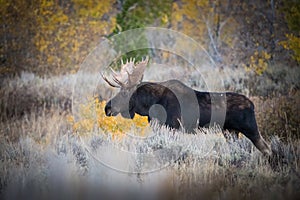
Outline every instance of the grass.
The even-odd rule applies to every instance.
[[[16,143],[12,142],[7,138],[1,138],[1,193],[7,199],[17,199],[26,197],[31,199],[38,198],[72,198],[78,195],[117,195],[113,191],[117,190],[127,196],[130,191],[134,195],[141,195],[153,191],[155,195],[177,199],[196,199],[201,197],[211,199],[237,199],[242,197],[246,199],[295,199],[299,193],[300,178],[299,173],[299,157],[300,153],[299,142],[287,144],[281,144],[280,148],[291,157],[288,164],[282,165],[278,172],[272,169],[265,158],[255,149],[250,141],[244,137],[236,141],[225,139],[218,128],[200,129],[196,135],[190,135],[171,131],[164,127],[153,126],[151,134],[157,135],[146,140],[134,140],[128,136],[120,140],[113,140],[111,135],[103,134],[100,129],[92,131],[87,135],[79,137],[73,133],[72,129],[58,112],[53,111],[51,115],[47,114],[40,116],[36,116],[35,120],[22,119],[10,125],[12,133],[23,131]],[[130,171],[135,173],[124,173],[119,171]],[[156,171],[149,173],[145,173],[153,169]],[[105,166],[109,164],[113,168]],[[143,192],[139,194],[141,187]],[[0,124],[2,129],[4,124]]]
[[[55,199],[59,198],[68,199],[133,199],[201,199],[297,199],[300,194],[300,141],[298,136],[294,137],[292,134],[299,134],[297,118],[294,119],[295,103],[298,99],[297,95],[288,97],[294,99],[291,104],[286,103],[286,97],[270,98],[265,99],[253,97],[257,112],[257,117],[262,133],[272,145],[273,149],[277,149],[284,157],[284,162],[279,162],[276,169],[271,167],[268,161],[253,145],[247,138],[243,137],[237,140],[233,138],[225,139],[217,126],[207,129],[199,129],[195,135],[170,130],[165,127],[161,127],[153,123],[147,131],[148,137],[143,136],[137,137],[139,129],[124,129],[125,136],[118,140],[114,139],[114,132],[96,125],[86,130],[76,130],[70,120],[70,114],[62,104],[69,102],[75,78],[71,75],[56,77],[42,78],[29,74],[24,74],[20,77],[8,79],[1,82],[1,92],[0,149],[0,199]],[[100,80],[98,88],[101,100],[110,97],[115,91],[107,89]],[[277,130],[271,131],[272,125],[267,122],[280,119]],[[87,75],[87,81],[92,78],[96,79],[97,75]],[[201,88],[201,82],[195,86]],[[280,116],[288,116],[281,120]],[[282,140],[283,134],[287,137]]]

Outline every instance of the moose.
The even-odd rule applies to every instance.
[[[108,101],[105,107],[105,112],[107,116],[115,116],[119,114],[126,118],[133,118],[136,113],[143,116],[148,116],[148,121],[155,120],[171,128],[176,129],[184,128],[187,132],[191,132],[199,127],[204,127],[210,124],[215,123],[222,125],[223,129],[242,133],[251,140],[254,145],[265,155],[271,156],[272,152],[270,148],[261,135],[258,129],[255,117],[254,104],[246,96],[231,92],[218,93],[216,92],[202,92],[194,90],[178,80],[170,80],[163,82],[142,82],[144,72],[148,63],[148,58],[136,63],[134,59],[131,59],[124,64],[122,60],[121,72],[116,72],[111,67],[113,81],[109,81],[107,77],[102,74],[103,79],[111,86],[121,90],[112,99]]]

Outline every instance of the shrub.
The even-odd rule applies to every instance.
[[[298,139],[300,138],[300,127],[299,129],[300,119],[299,117],[300,113],[300,107],[297,105],[300,105],[300,93],[298,90],[296,93],[289,96],[285,95],[281,95],[276,97],[270,98],[253,98],[254,103],[256,106],[256,115],[258,124],[260,129],[262,133],[266,135],[271,136],[277,135],[285,140],[289,138]]]
[[[114,117],[109,117],[105,115],[104,110],[106,103],[105,101],[100,101],[96,98],[90,101],[87,105],[81,105],[80,112],[82,119],[76,122],[71,114],[67,120],[72,124],[73,128],[76,132],[80,134],[84,134],[91,131],[96,127],[101,129],[107,133],[111,133],[114,138],[119,138],[123,136],[127,132],[133,130],[133,134],[144,135],[147,128],[149,126],[147,117],[144,117],[137,114],[135,116],[133,119],[126,119],[119,115]]]

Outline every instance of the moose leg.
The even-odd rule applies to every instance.
[[[242,113],[241,111],[238,119],[240,120],[235,121],[235,123],[233,129],[234,129],[241,132],[242,133],[248,138],[249,138],[256,147],[265,155],[271,156],[272,154],[271,148],[269,146],[263,138],[259,132],[258,129],[255,117],[255,114],[253,110],[244,110]]]
[[[255,130],[248,129],[248,130],[243,131],[243,134],[252,141],[252,142],[264,155],[271,156],[272,154],[271,148],[269,146],[263,138],[257,129]]]
[[[180,127],[180,123],[178,119],[178,118],[175,117],[177,116],[168,116],[166,120],[165,124],[171,128],[179,129]]]

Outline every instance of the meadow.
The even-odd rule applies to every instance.
[[[220,128],[216,127],[198,129],[196,134],[188,134],[153,123],[149,125],[142,116],[130,121],[119,118],[104,117],[103,105],[117,90],[111,89],[99,78],[99,74],[85,74],[86,84],[91,80],[99,80],[95,96],[91,97],[90,104],[82,106],[81,112],[85,119],[77,122],[72,113],[72,91],[76,78],[75,74],[46,77],[40,77],[30,73],[23,73],[17,77],[1,79],[0,120],[0,199],[242,199],[297,199],[300,194],[300,168],[299,89],[285,89],[286,85],[298,81],[299,74],[287,70],[287,78],[278,84],[266,79],[252,79],[243,71],[228,68],[221,71],[206,71],[205,81],[213,84],[217,81],[214,77],[217,73],[221,73],[225,89],[242,93],[250,97],[256,107],[256,116],[261,133],[276,151],[281,153],[274,168],[247,138],[242,135],[238,138],[230,137],[226,140]],[[176,77],[196,89],[203,90],[205,84],[186,68],[165,68],[159,71],[154,67],[146,71],[145,79],[157,81]],[[275,91],[273,94],[263,95],[268,90]]]
[[[0,199],[203,199],[299,199],[300,193],[300,49],[300,6],[299,1],[219,0],[215,1],[203,0],[153,0],[149,1],[135,0],[54,0],[24,1],[1,0],[0,57]],[[180,130],[171,130],[154,122],[148,123],[146,117],[138,116],[132,120],[116,117],[105,117],[104,104],[119,91],[110,87],[102,80],[100,72],[109,75],[109,70],[102,70],[109,65],[117,70],[122,62],[116,58],[140,60],[148,54],[150,58],[150,63],[144,74],[144,80],[156,82],[176,78],[194,89],[205,91],[229,91],[244,94],[252,100],[255,106],[256,118],[261,134],[271,146],[275,156],[271,158],[264,157],[247,138],[240,134],[238,139],[226,131],[227,139],[219,126],[197,129],[195,134],[188,134]]]

